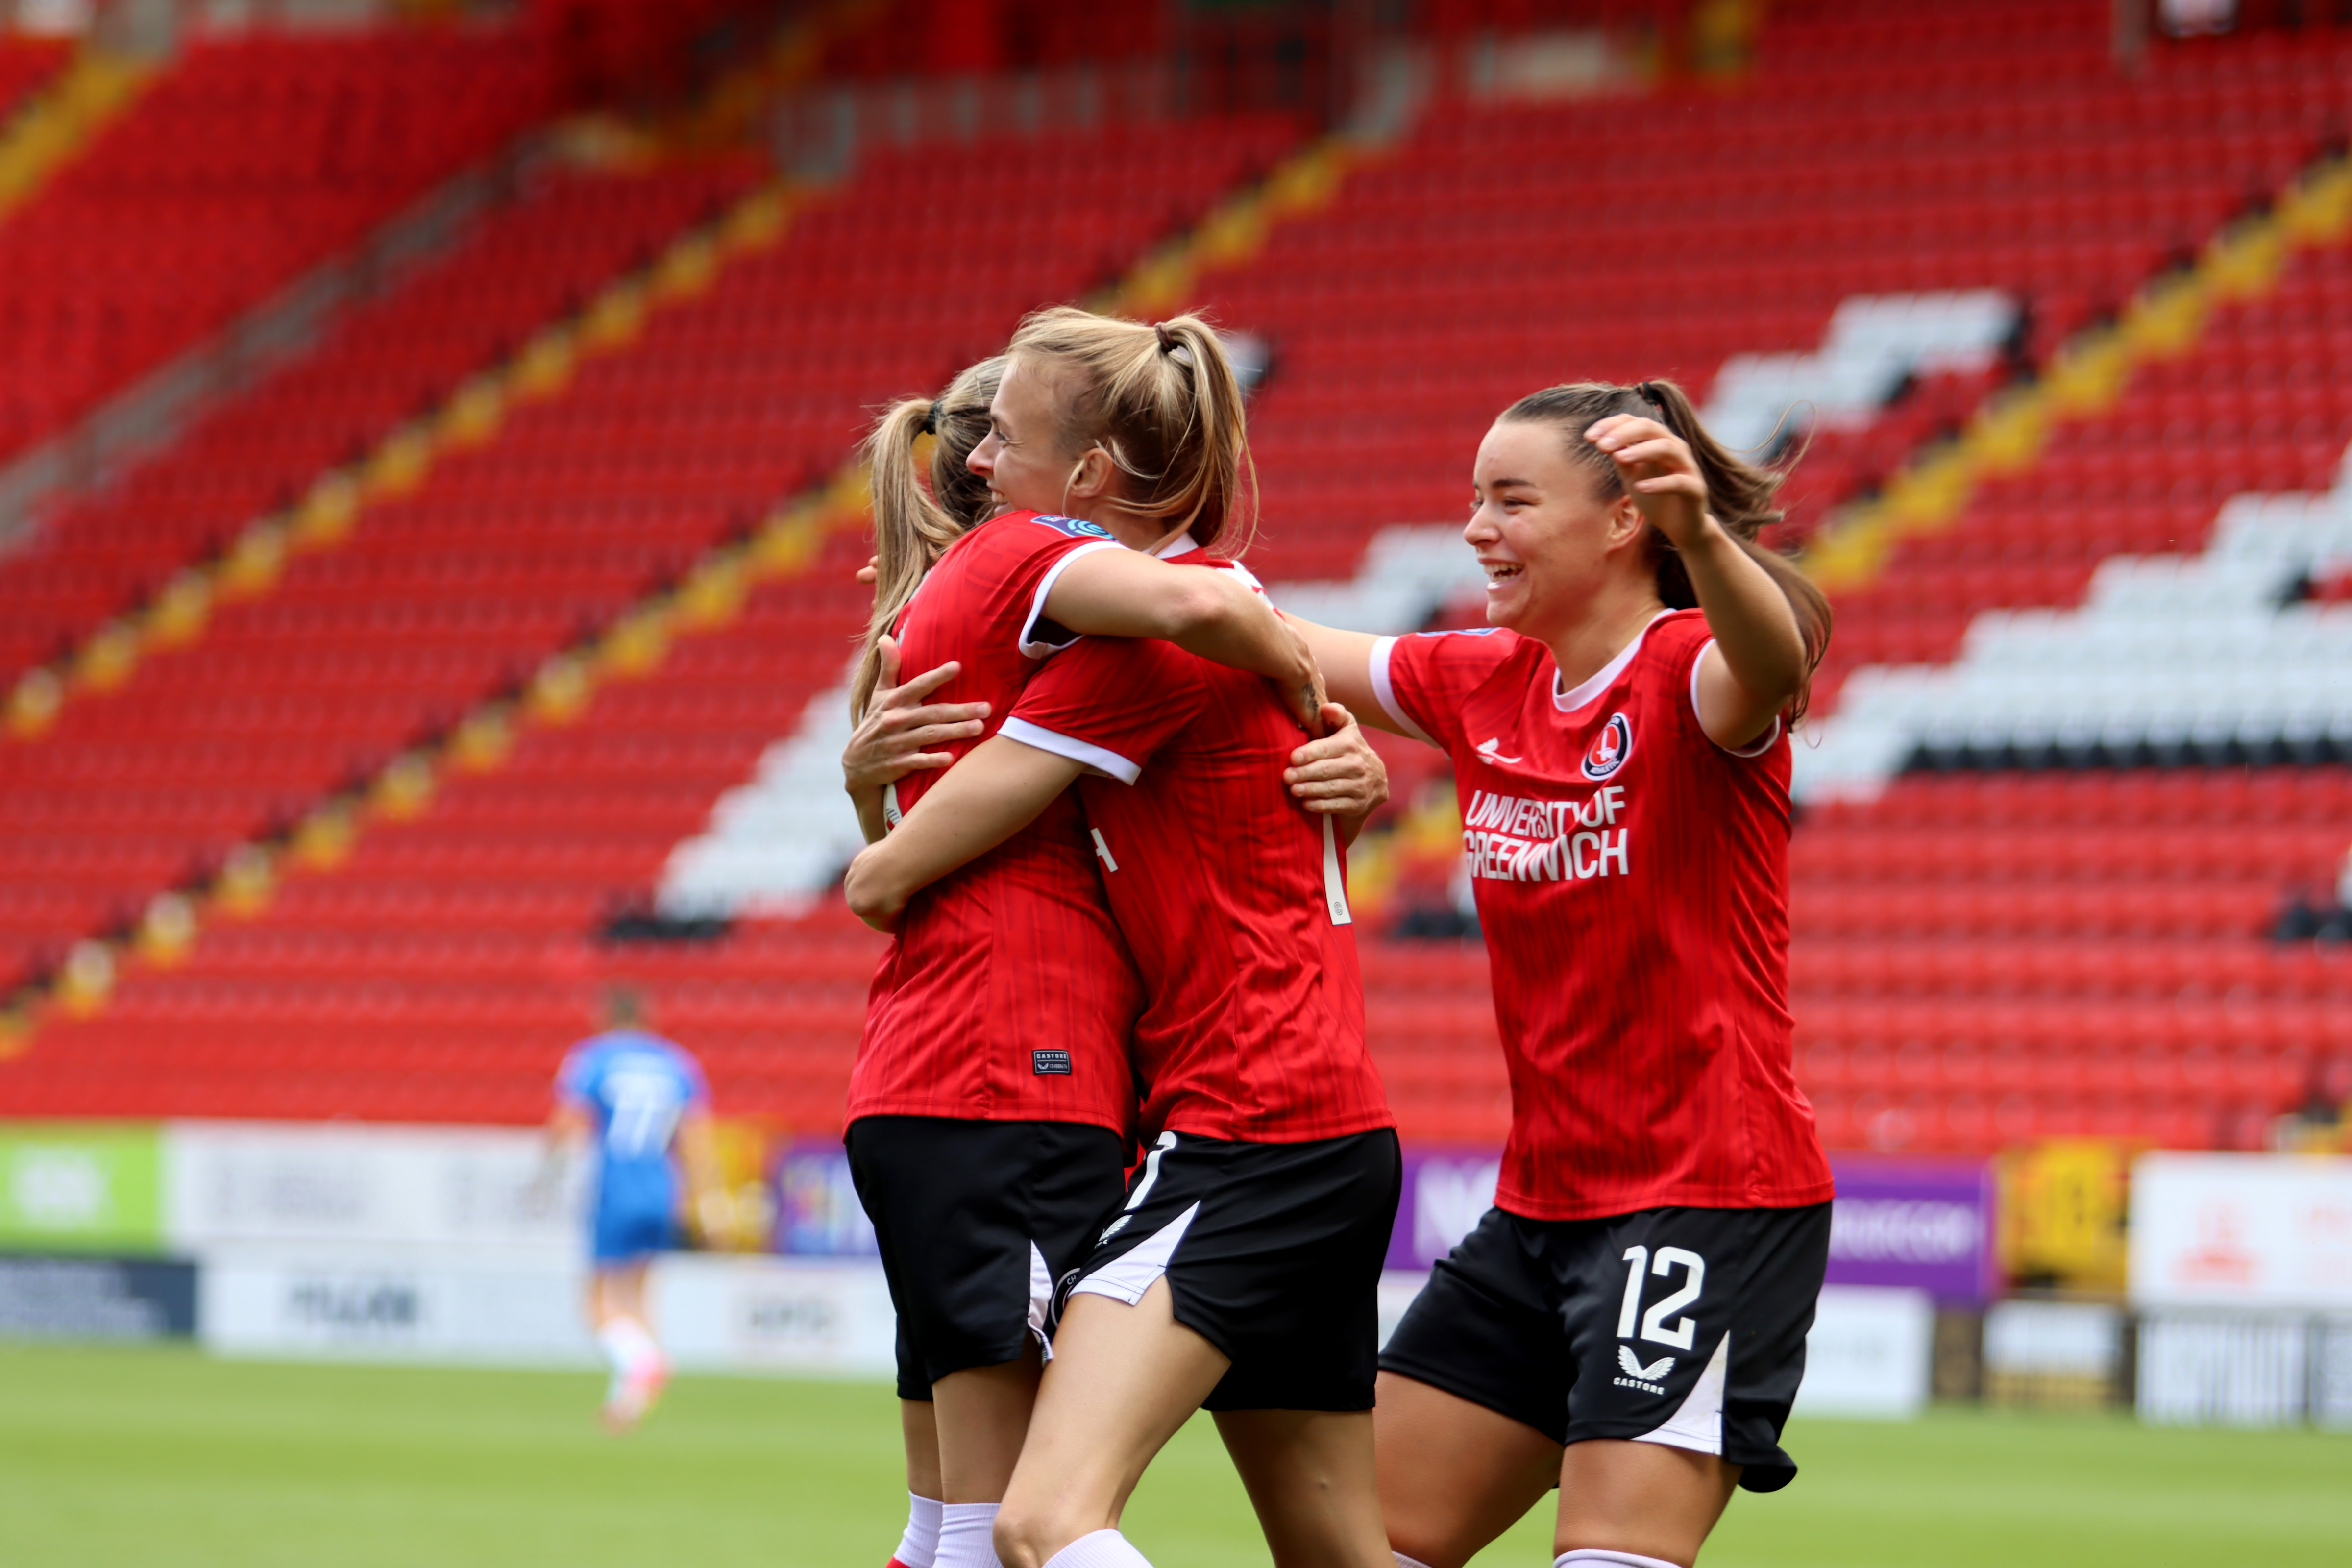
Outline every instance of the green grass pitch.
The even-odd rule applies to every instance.
[[[0,1561],[15,1568],[602,1568],[668,1562],[706,1568],[880,1568],[904,1516],[893,1401],[877,1384],[683,1378],[641,1432],[614,1440],[593,1422],[600,1383],[587,1374],[216,1362],[186,1351],[0,1345]],[[1790,1435],[1805,1473],[1783,1494],[1738,1498],[1703,1561],[1711,1568],[1954,1568],[2243,1563],[2352,1564],[2352,1436],[2142,1429],[2126,1418],[2011,1415],[1955,1409],[1910,1425],[1803,1421]],[[1196,1420],[1146,1478],[1125,1523],[1160,1568],[1262,1563],[1267,1559],[1212,1429]],[[1479,1561],[1537,1566],[1549,1560],[1548,1519],[1531,1518]]]

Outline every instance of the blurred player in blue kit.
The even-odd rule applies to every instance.
[[[592,1268],[587,1301],[590,1319],[613,1374],[602,1414],[613,1431],[627,1430],[648,1411],[669,1375],[668,1362],[651,1331],[645,1302],[646,1278],[654,1255],[679,1244],[682,1172],[693,1201],[693,1224],[703,1235],[724,1234],[727,1195],[719,1181],[707,1084],[701,1068],[688,1051],[646,1028],[641,997],[632,989],[617,986],[605,994],[604,1031],[572,1047],[559,1072],[550,1132],[554,1160],[592,1141],[598,1157],[590,1228]]]

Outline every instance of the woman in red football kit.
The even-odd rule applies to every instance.
[[[958,763],[849,874],[852,908],[887,925],[905,899],[998,845],[1078,780],[1094,850],[1146,994],[1132,1054],[1150,1152],[1084,1262],[1068,1275],[1034,1421],[997,1525],[997,1552],[1012,1568],[1136,1568],[1146,1562],[1117,1530],[1125,1500],[1155,1453],[1196,1408],[1213,1411],[1279,1563],[1389,1568],[1370,1445],[1379,1274],[1393,1219],[1401,1173],[1392,1119],[1365,1045],[1360,984],[1332,820],[1286,796],[1281,773],[1297,742],[1297,725],[1269,685],[1160,642],[1094,639],[1060,656],[1029,682],[1001,733]],[[1123,410],[1148,402],[1151,384],[1207,368],[1223,396],[1232,378],[1214,338],[1060,311],[1034,317],[1013,343],[1005,396],[1029,374],[1057,389],[1052,438],[1057,464],[1089,450],[1112,458],[1070,489],[1073,501],[1134,550],[1221,568],[1200,574],[1252,581],[1206,551],[1233,531],[1231,486],[1214,511],[1154,509],[1169,462],[1147,442],[1107,440]],[[1239,426],[1220,471],[1238,469]]]
[[[984,858],[912,901],[877,973],[850,1091],[847,1142],[858,1190],[876,1227],[899,1321],[899,1383],[912,1501],[905,1550],[922,1556],[926,1502],[941,1503],[936,1561],[945,1568],[988,1563],[989,1528],[1025,1429],[1051,1286],[1092,1244],[1095,1222],[1118,1202],[1135,1108],[1126,1049],[1140,1000],[1132,966],[1109,916],[1075,801],[1059,801]],[[937,765],[995,726],[1034,669],[1087,634],[1158,637],[1277,681],[1312,712],[1312,670],[1301,644],[1247,587],[1129,553],[1099,525],[1038,509],[1084,484],[991,471],[986,504],[1014,508],[989,519],[950,466],[983,426],[1000,453],[1044,389],[1003,374],[989,405],[977,399],[979,366],[935,404],[905,404],[884,417],[874,437],[877,600],[867,655],[854,686],[865,718],[844,760],[847,785],[877,837],[923,795]],[[936,432],[930,497],[911,473],[915,438]],[[902,688],[884,684],[898,656],[929,671]],[[1175,414],[1192,421],[1201,410],[1180,395]]]
[[[1691,1564],[1735,1489],[1776,1489],[1795,1473],[1778,1439],[1802,1371],[1804,1338],[1825,1268],[1832,1184],[1811,1110],[1793,1081],[1786,991],[1789,740],[1828,635],[1827,604],[1790,565],[1755,544],[1780,477],[1739,461],[1707,436],[1678,387],[1556,386],[1514,404],[1483,438],[1465,539],[1487,574],[1486,628],[1384,639],[1307,626],[1334,695],[1376,722],[1450,752],[1515,1107],[1494,1209],[1443,1262],[1382,1352],[1378,1428],[1381,1498],[1392,1547],[1404,1563],[1457,1568],[1558,1485],[1556,1551],[1577,1564]]]

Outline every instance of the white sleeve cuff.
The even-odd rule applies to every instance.
[[[1140,776],[1141,765],[1105,748],[1053,731],[1015,716],[1005,719],[999,734],[1019,742],[1080,763],[1132,786]]]
[[[1756,741],[1746,747],[1731,747],[1709,741],[1728,754],[1744,759],[1753,759],[1765,753],[1780,738],[1782,721],[1777,713],[1770,727]],[[1699,719],[1703,734],[1705,727],[1698,710],[1698,683],[1699,670],[1706,650],[1717,646],[1713,638],[1701,647],[1698,658],[1694,661],[1690,685],[1691,711],[1695,719]]]
[[[1080,545],[1064,553],[1054,563],[1035,590],[1030,613],[1023,624],[1018,639],[1019,651],[1032,659],[1042,659],[1069,646],[1076,640],[1076,635],[1058,642],[1044,640],[1036,636],[1038,623],[1046,618],[1045,606],[1052,589],[1061,574],[1070,563],[1085,554],[1102,550],[1125,548],[1114,541],[1106,540]]]
[[[1391,668],[1391,651],[1398,639],[1392,636],[1380,637],[1375,641],[1370,658],[1370,675],[1375,696],[1386,715],[1407,735],[1432,745],[1438,744],[1401,708],[1393,689]]]

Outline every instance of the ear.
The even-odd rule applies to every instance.
[[[1118,474],[1108,453],[1098,446],[1092,446],[1077,458],[1070,470],[1065,492],[1067,503],[1075,507],[1115,498]]]
[[[1638,542],[1650,525],[1634,499],[1630,494],[1618,497],[1609,504],[1608,529],[1604,548],[1611,552]]]

